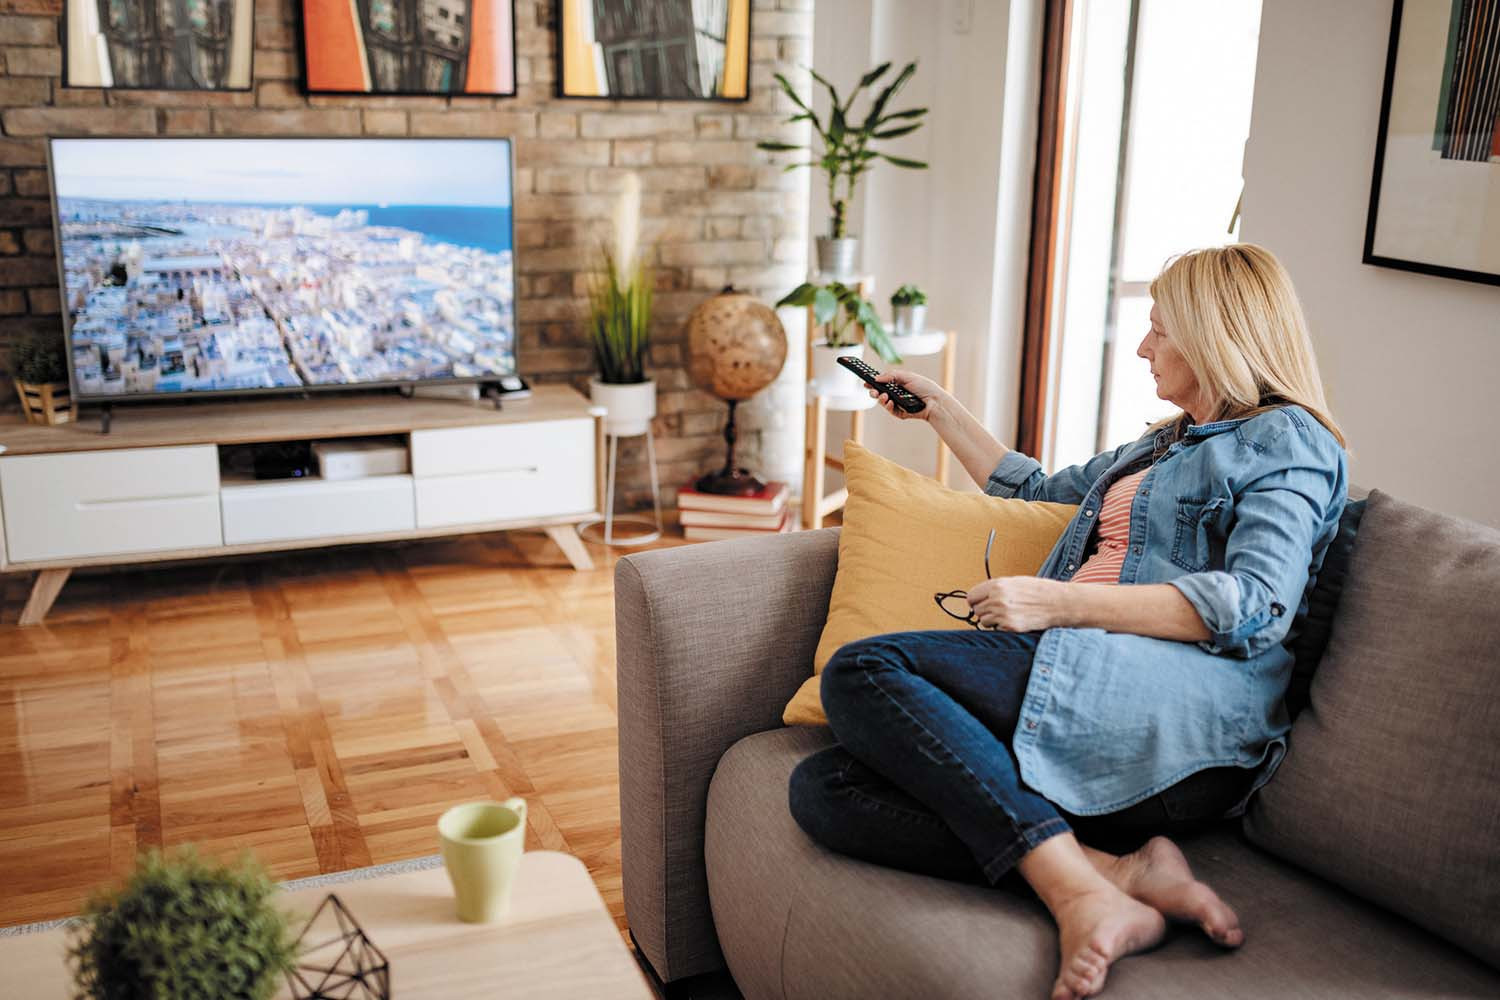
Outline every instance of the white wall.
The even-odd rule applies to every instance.
[[[1332,412],[1350,439],[1352,481],[1428,507],[1500,527],[1500,449],[1495,436],[1495,386],[1500,374],[1500,288],[1361,264],[1391,14],[1389,0],[1265,0],[1250,134],[1245,165],[1244,239],[1266,245],[1282,259],[1297,285],[1310,323]]]
[[[837,86],[854,83],[864,71],[885,60],[893,61],[893,72],[915,59],[919,70],[897,99],[897,107],[929,106],[926,127],[887,144],[889,153],[930,162],[929,171],[901,170],[884,163],[866,176],[851,217],[851,230],[862,237],[863,266],[877,281],[876,305],[888,316],[890,291],[906,281],[920,284],[931,297],[927,324],[960,333],[956,394],[1006,443],[1014,441],[1018,403],[1020,347],[1035,136],[1041,4],[1033,0],[819,0],[815,8],[814,66]],[[873,411],[866,418],[866,444],[918,471],[933,472],[936,440],[928,427]],[[828,231],[825,186],[814,178],[809,231],[815,235]],[[936,377],[936,358],[913,359],[907,367]],[[849,425],[846,416],[830,418],[830,441],[838,441]],[[955,462],[949,483],[973,486]],[[957,30],[966,9],[968,30]]]

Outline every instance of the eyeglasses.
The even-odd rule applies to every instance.
[[[967,592],[962,590],[947,592],[941,592],[934,595],[934,599],[940,609],[949,616],[972,625],[976,629],[984,628],[967,599]],[[991,579],[989,559],[996,533],[996,529],[991,529],[987,539],[984,555],[984,579]]]

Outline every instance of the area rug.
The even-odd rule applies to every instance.
[[[414,871],[431,869],[443,865],[440,855],[431,855],[402,861],[291,880],[280,883],[281,889],[286,892],[326,887],[357,881]],[[35,933],[66,926],[77,921],[76,916],[0,928],[0,937],[4,937]]]

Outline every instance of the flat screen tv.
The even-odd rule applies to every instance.
[[[507,139],[58,138],[50,140],[50,169],[72,391],[81,402],[489,380],[517,373],[512,214],[512,147]]]

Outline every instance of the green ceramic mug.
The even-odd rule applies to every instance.
[[[455,892],[459,920],[483,923],[498,920],[507,911],[513,881],[523,852],[526,821],[526,803],[518,796],[503,802],[473,802],[455,806],[446,811],[438,821],[442,857]]]

